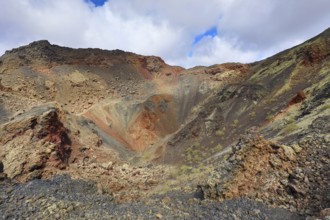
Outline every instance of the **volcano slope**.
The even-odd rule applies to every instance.
[[[0,170],[0,209],[5,218],[47,217],[54,218],[133,218],[165,218],[282,219],[298,219],[308,216],[318,216],[322,218],[329,215],[330,199],[329,172],[330,122],[330,28],[318,36],[302,44],[264,60],[249,64],[230,63],[189,69],[168,65],[159,57],[143,56],[118,50],[108,51],[97,49],[73,49],[52,45],[47,41],[40,41],[6,52],[0,59],[0,161],[4,168]]]

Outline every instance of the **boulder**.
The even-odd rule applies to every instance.
[[[302,149],[298,144],[294,144],[291,146],[293,150],[294,150],[296,154],[299,154],[302,150]]]
[[[275,167],[279,167],[283,164],[282,163],[281,159],[276,156],[275,154],[271,154],[270,159],[269,157],[269,162],[271,165],[271,166],[275,168]]]
[[[284,145],[282,145],[281,148],[281,150],[283,154],[281,156],[283,160],[287,160],[291,161],[295,160],[296,156],[295,152],[291,147]]]

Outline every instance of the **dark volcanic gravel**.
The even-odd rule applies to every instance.
[[[281,220],[288,219],[302,219],[302,218],[283,209],[276,209],[267,207],[260,203],[245,199],[232,200],[220,203],[215,201],[192,199],[188,199],[181,195],[164,197],[154,198],[144,202],[117,204],[110,195],[103,195],[99,194],[94,184],[78,180],[72,180],[69,176],[62,175],[54,177],[52,180],[34,180],[25,184],[16,184],[8,182],[4,182],[0,183],[0,219],[106,219],[229,219],[277,219]]]

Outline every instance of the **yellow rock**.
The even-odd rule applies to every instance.
[[[283,150],[283,154],[285,155],[286,159],[293,160],[295,160],[296,156],[295,151],[290,147],[285,145],[281,145],[281,149]]]

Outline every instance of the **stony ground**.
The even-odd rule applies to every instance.
[[[60,175],[48,181],[42,180],[34,180],[26,184],[16,184],[5,181],[0,184],[0,218],[3,219],[107,219],[231,219],[235,220],[240,219],[304,219],[298,215],[290,213],[284,209],[270,208],[260,203],[251,200],[243,199],[230,200],[222,203],[209,200],[199,200],[190,195],[174,193],[140,202],[116,204],[111,195],[105,195],[99,194],[93,183],[77,180],[73,180],[69,177],[64,175]]]
[[[323,135],[320,130],[319,133],[307,135],[296,143],[288,146],[279,144],[265,139],[261,137],[256,137],[243,139],[234,146],[233,153],[229,154],[223,163],[218,163],[218,167],[211,171],[209,177],[202,181],[205,183],[200,185],[204,197],[223,200],[235,198],[246,197],[260,201],[264,203],[287,209],[305,216],[318,216],[321,211],[329,207],[330,203],[329,166],[330,162],[329,149],[330,144],[329,139],[329,135]]]

